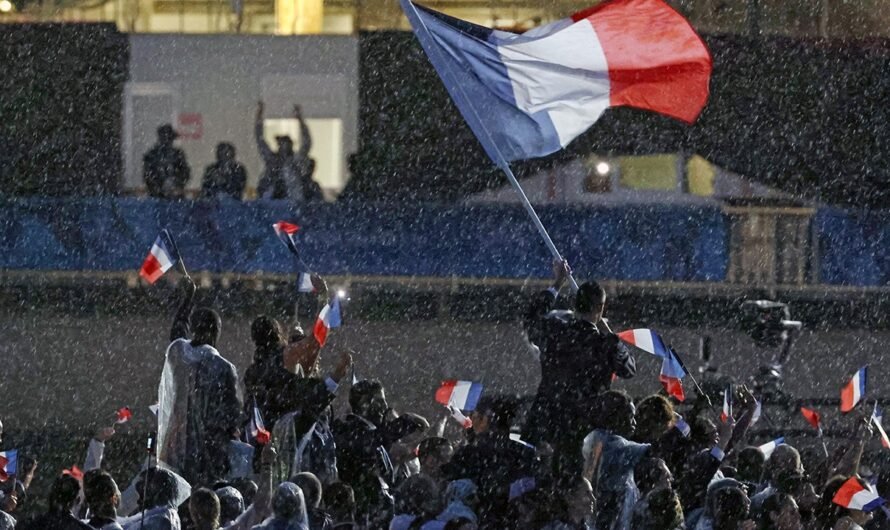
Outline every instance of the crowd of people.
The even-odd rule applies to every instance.
[[[258,102],[254,127],[255,139],[259,153],[266,167],[257,187],[257,196],[262,199],[289,199],[297,201],[321,200],[322,194],[317,183],[312,179],[315,169],[315,160],[309,156],[312,144],[311,134],[299,106],[293,106],[293,117],[299,125],[299,148],[295,150],[293,139],[286,135],[276,136],[277,149],[273,150],[266,141],[264,135],[264,103]],[[191,170],[183,150],[174,145],[179,135],[169,123],[158,127],[156,144],[143,156],[143,176],[148,196],[165,199],[180,199],[186,197],[186,187],[191,177]],[[245,196],[247,173],[243,165],[237,161],[235,146],[227,142],[220,142],[216,148],[216,161],[205,168],[198,198],[204,199],[225,197],[241,201]]]
[[[147,462],[123,491],[102,465],[105,446],[113,438],[114,428],[102,428],[89,443],[82,477],[70,472],[58,476],[49,494],[46,514],[16,522],[16,501],[28,487],[34,470],[20,463],[17,475],[6,481],[0,504],[0,529],[191,529],[318,530],[351,529],[689,530],[816,529],[850,530],[887,527],[887,519],[837,499],[851,481],[865,489],[884,489],[884,479],[859,467],[871,423],[859,420],[855,434],[834,458],[781,443],[769,451],[748,444],[748,431],[758,414],[757,400],[745,386],[737,387],[734,410],[723,417],[709,406],[698,406],[681,418],[669,396],[661,392],[635,400],[610,386],[615,379],[635,377],[635,356],[602,321],[607,293],[595,282],[582,283],[574,298],[574,310],[560,310],[555,305],[570,273],[566,264],[554,264],[554,286],[534,297],[523,319],[525,332],[541,364],[542,381],[530,408],[522,415],[515,396],[484,394],[468,415],[452,406],[430,421],[420,415],[392,410],[380,381],[358,379],[352,369],[353,352],[340,352],[329,374],[319,370],[324,339],[294,323],[286,327],[270,316],[257,317],[250,328],[256,354],[242,378],[223,354],[220,316],[210,308],[194,308],[195,284],[184,277],[158,392],[158,427]],[[336,418],[331,403],[346,385],[350,413]],[[327,287],[322,277],[311,277],[320,304],[328,302]]]

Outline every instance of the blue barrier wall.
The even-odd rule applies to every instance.
[[[890,286],[890,211],[860,210],[856,211],[831,208],[823,208],[818,211],[814,219],[814,229],[818,237],[821,279],[823,283],[857,286]]]
[[[148,199],[108,198],[100,199],[26,199],[5,201],[0,212],[0,267],[7,269],[121,271],[138,269],[161,226],[173,231],[189,269],[217,272],[291,272],[294,267],[291,257],[273,234],[271,224],[279,219],[291,220],[302,226],[298,241],[307,264],[324,274],[401,275],[520,278],[549,276],[549,254],[521,207],[508,205],[467,206],[416,204],[323,204],[295,207],[283,202],[164,202]],[[660,206],[635,206],[583,208],[547,207],[539,211],[557,245],[582,277],[625,280],[719,281],[726,277],[728,224],[719,207]]]

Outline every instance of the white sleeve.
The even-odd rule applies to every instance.
[[[99,469],[101,466],[103,458],[105,445],[104,443],[94,438],[92,438],[89,443],[84,465],[84,472]]]

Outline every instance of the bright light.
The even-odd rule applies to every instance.
[[[10,0],[0,0],[0,12],[7,13],[13,10],[13,5]]]
[[[610,171],[610,166],[606,161],[602,161],[596,164],[596,169],[597,173],[601,176],[607,175]]]
[[[346,290],[340,289],[337,292],[337,297],[341,299],[345,299],[347,296]]]

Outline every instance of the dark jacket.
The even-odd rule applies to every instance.
[[[389,457],[389,451],[392,444],[419,429],[417,424],[406,418],[397,418],[379,427],[362,417],[355,414],[349,414],[333,422],[333,431],[337,447],[337,458],[339,479],[353,487],[357,510],[356,519],[363,522],[368,514],[372,517],[381,511],[392,509],[392,499],[389,488],[394,468]]]
[[[159,198],[173,198],[182,197],[186,185],[190,177],[190,170],[183,151],[173,146],[157,144],[144,155],[143,162],[143,177],[149,196]]]
[[[613,374],[621,378],[629,378],[635,375],[635,361],[627,349],[614,334],[601,334],[593,323],[579,318],[572,311],[554,311],[555,297],[550,291],[544,291],[535,296],[526,315],[524,324],[529,341],[540,350],[541,382],[529,413],[523,438],[534,444],[538,441],[579,443],[589,430],[589,413],[593,401],[597,395],[610,388]]]
[[[37,517],[16,526],[25,530],[93,530],[90,526],[80,521],[69,512],[50,512],[41,516]]]
[[[529,445],[510,439],[509,433],[488,432],[471,437],[472,441],[467,445],[457,450],[450,462],[442,468],[448,480],[471,479],[478,486],[479,502],[478,513],[484,523],[480,528],[495,528],[506,514],[511,484],[521,479],[539,476],[540,463],[535,450]]]
[[[205,170],[202,185],[201,198],[215,198],[221,195],[225,195],[237,200],[241,200],[243,196],[247,179],[247,175],[243,165],[235,161],[228,162],[216,162],[208,166]]]

